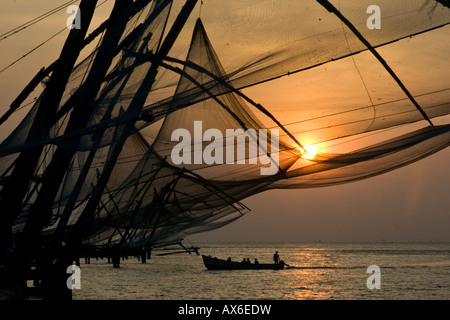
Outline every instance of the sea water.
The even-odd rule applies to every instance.
[[[89,265],[81,260],[81,288],[73,291],[73,300],[251,300],[255,299],[270,300],[371,300],[375,299],[392,300],[450,300],[450,243],[318,243],[197,243],[200,253],[226,259],[230,257],[235,261],[240,261],[244,258],[248,258],[253,262],[256,257],[260,263],[271,263],[276,250],[289,267],[283,270],[234,270],[210,271],[205,268],[201,256],[191,253],[168,255],[157,255],[163,251],[152,251],[152,258],[143,263],[133,256],[121,261],[120,268],[113,268],[106,258],[100,259],[91,258]],[[370,266],[378,266],[379,273],[373,272]]]

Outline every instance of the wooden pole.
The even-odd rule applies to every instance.
[[[18,244],[19,250],[14,254],[12,263],[15,268],[19,268],[25,265],[27,260],[31,255],[39,244],[40,236],[42,230],[51,216],[53,203],[57,193],[69,166],[74,153],[74,151],[58,148],[53,156],[49,165],[45,170],[42,178],[43,182],[36,199],[30,211],[24,228],[20,235]],[[113,30],[106,35],[98,51],[97,57],[86,80],[85,84],[81,87],[82,92],[74,102],[74,107],[66,131],[70,131],[84,125],[83,119],[87,116],[87,111],[95,97],[107,70],[113,57],[108,55],[120,40],[121,31]],[[119,16],[124,6],[131,4],[133,0],[122,1],[116,1],[116,5],[110,15]],[[117,28],[123,31],[127,21],[126,19],[117,19]]]
[[[27,141],[33,141],[38,136],[47,135],[54,124],[56,112],[73,68],[79,56],[82,44],[92,19],[97,1],[82,0],[79,7],[82,13],[80,30],[75,28],[71,30],[61,52],[58,65],[53,72],[50,78],[46,89],[41,96],[39,108],[28,135]],[[15,162],[15,166],[7,184],[2,189],[0,193],[0,206],[2,210],[0,217],[0,250],[5,250],[10,244],[10,239],[12,224],[21,211],[23,200],[27,192],[43,150],[43,145],[21,152]],[[25,284],[25,276],[30,245],[34,245],[36,240],[20,237],[17,242],[11,260],[7,266],[6,276],[9,283],[15,287],[20,286],[23,291]]]
[[[28,135],[27,141],[33,141],[38,136],[47,135],[54,123],[54,118],[72,69],[79,55],[81,46],[89,26],[95,9],[96,1],[83,0],[80,5],[80,9],[83,13],[81,16],[81,28],[71,30],[60,55],[58,65],[53,72],[49,80],[46,90],[44,91],[40,100],[40,106]],[[27,193],[44,146],[38,146],[21,152],[15,162],[13,172],[9,177],[7,182],[0,192],[0,206],[2,210],[0,217],[0,235],[3,237],[0,240],[0,250],[4,250],[9,244],[12,224],[21,211],[22,201]]]
[[[156,55],[156,59],[152,63],[150,68],[131,102],[127,112],[133,113],[141,110],[155,80],[157,73],[164,58],[169,52],[185,24],[196,4],[198,0],[187,0],[177,17]],[[123,130],[122,139],[112,146],[110,156],[107,160],[96,186],[78,221],[77,225],[82,226],[90,221],[95,213],[99,202],[121,151],[126,138],[134,127],[134,121],[126,124]]]

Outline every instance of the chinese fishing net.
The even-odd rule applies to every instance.
[[[97,48],[82,59],[73,70],[53,122],[48,129],[36,125],[45,107],[39,98],[25,118],[0,146],[2,189],[6,186],[20,152],[36,146],[44,146],[21,209],[14,221],[14,232],[23,230],[35,202],[47,185],[39,177],[47,178],[52,158],[59,152],[70,155],[70,161],[59,180],[43,234],[66,240],[81,234],[85,242],[98,245],[118,243],[124,246],[154,246],[175,242],[191,234],[222,227],[249,211],[240,201],[255,194],[274,188],[307,188],[333,185],[366,178],[398,168],[433,154],[449,145],[450,67],[448,58],[450,11],[448,1],[420,0],[396,1],[380,0],[374,8],[371,1],[331,1],[332,7],[324,1],[236,0],[198,2],[172,43],[167,40],[183,10],[181,2],[159,0],[150,2],[137,12],[130,4],[129,17],[121,30],[112,25],[100,37]],[[107,59],[99,53],[114,37],[109,33],[120,33],[118,45],[112,45],[111,60],[92,101],[86,102],[91,89],[89,78]],[[374,53],[374,49],[400,80],[400,85]],[[70,127],[70,119],[81,114],[78,125]],[[264,168],[277,167],[273,174],[261,174]],[[185,162],[174,161],[174,149]],[[234,150],[233,156],[227,161],[227,152]],[[174,139],[174,131],[183,133]]]

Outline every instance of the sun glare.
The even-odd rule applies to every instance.
[[[310,160],[312,160],[314,159],[317,152],[317,148],[313,145],[308,145],[303,147],[306,152],[302,155],[302,158]]]

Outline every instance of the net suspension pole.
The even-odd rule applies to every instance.
[[[139,87],[137,93],[133,98],[126,113],[141,112],[147,96],[151,89],[154,83],[161,64],[164,58],[171,49],[182,30],[198,0],[187,0],[174,22],[166,37],[162,43],[157,54],[157,60],[151,66]],[[85,222],[89,221],[94,215],[104,189],[109,180],[110,176],[115,165],[124,143],[127,136],[131,133],[134,128],[134,122],[129,122],[122,131],[121,137],[117,143],[115,144],[107,162],[104,167],[100,178],[86,206],[78,220],[78,224],[82,225]]]
[[[422,115],[424,119],[428,121],[431,126],[434,126],[430,119],[422,108],[414,98],[409,91],[395,73],[392,69],[387,63],[369,42],[357,29],[340,11],[327,0],[317,0],[317,2],[330,12],[334,14],[354,33],[357,37],[369,50],[379,61],[397,83],[407,96],[413,104],[419,111]]]

